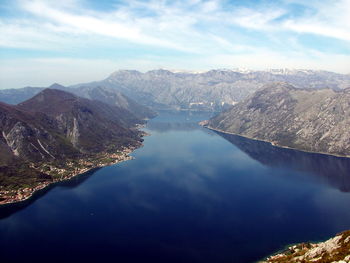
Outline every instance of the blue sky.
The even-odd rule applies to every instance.
[[[125,0],[1,0],[0,8],[0,88],[17,88],[25,86],[47,86],[56,81],[65,85],[106,78],[111,72],[120,69],[135,69],[143,71],[159,68],[193,70],[207,70],[217,68],[247,68],[251,69],[286,68],[318,69],[350,74],[350,0],[325,0],[321,1],[281,0],[274,1],[252,0],[189,0],[185,1]]]

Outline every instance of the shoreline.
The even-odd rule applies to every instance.
[[[345,263],[350,261],[350,230],[345,230],[347,231],[340,232],[325,240],[313,242],[303,242],[295,244],[291,244],[287,246],[283,249],[263,259],[255,262],[258,263],[278,263],[283,262],[287,263],[298,262],[327,262],[345,262]]]
[[[287,244],[284,248],[279,250],[268,256],[255,262],[256,263],[278,263],[282,262],[289,263],[296,262],[289,258],[295,259],[302,258],[303,256],[307,258],[307,255],[313,253],[318,255],[314,257],[308,258],[310,261],[319,262],[318,259],[321,259],[325,256],[331,257],[339,255],[336,253],[338,248],[342,249],[343,245],[336,246],[330,251],[328,251],[323,248],[324,244],[326,244],[332,241],[345,235],[347,236],[347,242],[350,242],[350,230],[344,230],[344,231],[335,235],[330,237],[331,238],[315,241],[309,241],[297,243]],[[206,121],[203,121],[198,124],[210,130],[218,132],[225,134],[233,135],[252,140],[256,141],[265,142],[270,144],[275,147],[292,150],[304,152],[306,153],[326,155],[339,158],[350,158],[349,154],[348,156],[327,153],[302,150],[295,148],[274,144],[273,142],[252,138],[242,135],[224,131],[208,126]],[[350,252],[347,252],[344,259],[350,260]],[[347,248],[350,243],[346,244]]]
[[[210,130],[219,132],[221,133],[233,135],[248,139],[256,141],[265,142],[271,144],[272,146],[281,148],[285,149],[294,150],[307,153],[318,154],[331,156],[341,158],[350,158],[350,155],[341,155],[332,153],[320,152],[304,150],[296,148],[280,145],[276,144],[273,142],[265,140],[254,138],[250,137],[235,133],[233,133],[225,131],[215,128],[208,126],[205,124],[200,124],[204,122],[200,122],[199,125]]]
[[[18,203],[23,202],[33,197],[34,194],[56,183],[67,181],[77,176],[81,175],[90,171],[94,169],[109,166],[126,161],[134,159],[130,154],[137,149],[143,146],[143,144],[138,146],[124,147],[121,152],[115,153],[103,153],[93,158],[97,158],[94,164],[90,163],[88,158],[83,158],[78,161],[85,163],[85,167],[79,168],[75,171],[71,172],[67,175],[62,175],[58,178],[54,178],[52,181],[42,182],[33,187],[23,188],[18,190],[12,191],[6,191],[0,192],[0,195],[6,195],[1,198],[5,198],[4,200],[0,200],[0,207],[4,206]],[[69,171],[67,167],[66,169],[58,169],[63,173]],[[103,159],[107,159],[114,159],[103,163]],[[36,168],[37,171],[41,172],[40,168]]]
[[[292,262],[286,260],[288,254],[301,251],[305,252],[305,245],[309,245],[309,250],[313,249],[317,249],[318,247],[326,242],[346,233],[348,234],[349,230],[344,231],[344,232],[336,234],[335,237],[331,237],[325,240],[321,240],[314,242],[310,241],[286,245],[283,249],[275,252],[269,256],[263,259],[256,261],[256,263],[272,263],[287,262],[285,263]],[[321,152],[308,151],[290,147],[278,145],[272,142],[264,140],[253,138],[246,136],[225,131],[208,126],[207,121],[203,121],[198,124],[210,130],[225,134],[233,135],[252,140],[257,141],[268,143],[275,147],[286,149],[299,151],[312,154],[319,154],[326,155],[339,158],[350,158],[349,154],[348,156]],[[282,259],[283,261],[279,261]],[[319,261],[314,261],[317,262]]]

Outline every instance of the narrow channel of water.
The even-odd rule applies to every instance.
[[[135,160],[100,169],[53,186],[26,202],[0,208],[0,262],[25,262],[29,259],[39,262],[182,262],[254,262],[282,248],[287,244],[311,240],[325,239],[345,229],[350,229],[350,160],[328,156],[301,152],[273,147],[269,144],[250,140],[235,136],[219,134],[200,127],[197,122],[210,117],[207,113],[164,112],[149,122],[146,131],[152,135],[145,138],[144,146],[133,153]]]

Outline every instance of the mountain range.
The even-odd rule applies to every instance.
[[[242,70],[238,69],[234,70],[212,70],[203,72],[170,71],[168,70],[152,70],[144,73],[134,70],[120,70],[113,73],[104,80],[64,87],[63,90],[71,92],[79,96],[90,98],[92,94],[103,93],[104,102],[113,103],[111,93],[118,92],[139,103],[157,110],[162,109],[184,109],[201,110],[220,111],[244,99],[266,84],[273,82],[287,82],[298,88],[330,88],[335,90],[339,90],[350,87],[350,75],[340,74],[325,71],[305,70],[291,70],[285,69],[260,71]],[[43,88],[26,87],[21,89],[14,89],[0,90],[0,101],[12,104],[16,104],[30,98],[43,89]],[[96,88],[100,89],[100,91],[93,90]]]
[[[323,88],[342,89],[350,87],[350,75],[345,75],[324,71],[302,70],[284,70],[253,71],[231,70],[212,70],[205,72],[196,73],[188,72],[174,72],[166,70],[154,70],[143,73],[133,70],[122,70],[114,72],[105,80],[83,84],[79,84],[72,87],[88,86],[92,87],[97,86],[102,86],[118,90],[131,98],[148,106],[158,109],[166,108],[208,110],[220,111],[244,99],[266,84],[272,82],[289,82],[297,88]]]
[[[40,92],[48,88],[51,89],[63,90],[64,91],[75,94],[77,96],[85,98],[92,100],[97,100],[113,106],[117,106],[126,110],[132,113],[137,117],[143,119],[147,119],[152,118],[156,116],[156,112],[138,103],[114,89],[99,86],[93,87],[82,86],[74,89],[60,85],[60,84],[55,83],[48,87],[28,87],[17,89],[8,89],[0,90],[0,101],[9,104],[18,104],[31,98]]]
[[[344,156],[350,156],[350,132],[348,128],[350,123],[350,89],[339,90],[327,89],[298,89],[287,83],[280,82],[268,84],[246,99],[242,101],[208,121],[207,126],[212,129],[228,133],[236,134],[249,138],[270,142],[274,145],[293,148],[300,150]]]

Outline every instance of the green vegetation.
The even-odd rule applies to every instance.
[[[0,167],[0,186],[1,184],[0,191],[12,191],[35,186],[43,182],[51,182],[53,178],[49,175],[41,172],[29,167],[27,164],[23,164],[15,166]]]

